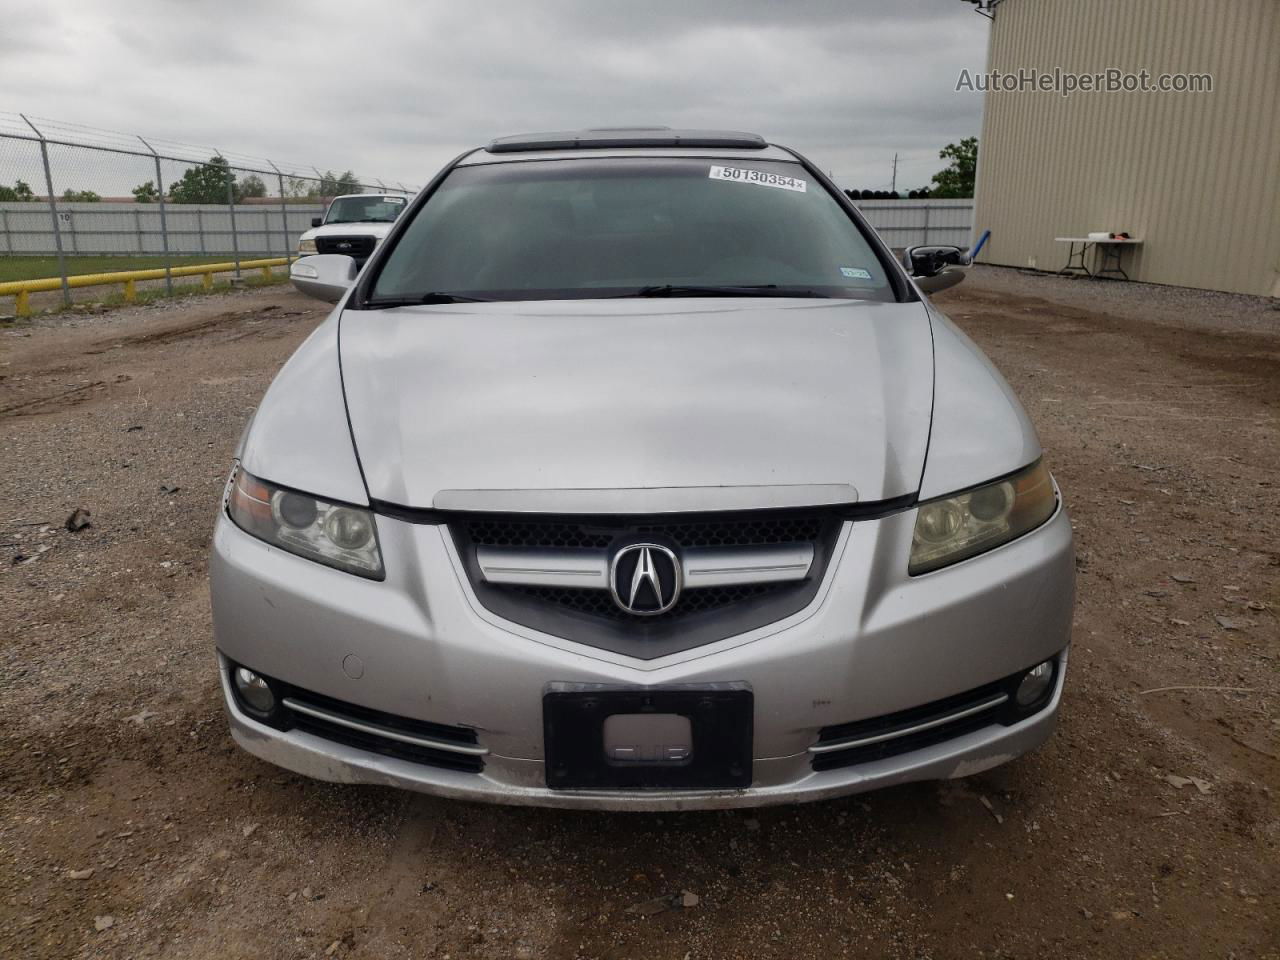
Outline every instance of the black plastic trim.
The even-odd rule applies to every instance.
[[[409,761],[433,767],[471,773],[481,773],[485,767],[482,757],[435,749],[382,737],[299,713],[294,715],[293,729],[330,741],[371,753]]]
[[[876,743],[812,755],[811,766],[817,771],[842,768],[900,755],[948,741],[991,725],[1011,726],[1043,710],[1051,701],[1059,679],[1060,657],[1054,655],[1052,676],[1045,694],[1037,701],[1022,708],[1016,703],[1016,691],[1021,680],[1033,666],[977,688],[916,707],[881,716],[823,728],[819,731],[818,746],[871,736],[890,734],[979,704],[1003,692],[1009,698],[1003,703],[980,712],[924,730]]]
[[[382,500],[370,499],[370,508],[376,514],[407,523],[423,525],[440,525],[448,522],[449,515],[445,512],[431,508],[417,508],[409,507]]]
[[[515,135],[491,140],[484,149],[491,154],[565,150],[680,147],[687,148],[766,149],[769,143],[757,134],[735,131],[674,130],[667,128],[620,128],[612,130],[607,129],[551,132],[542,134]]]
[[[455,753],[389,739],[292,711],[282,702],[288,697],[346,717],[403,733],[468,746],[478,745],[478,736],[474,729],[408,718],[342,701],[294,686],[255,670],[267,683],[276,698],[276,708],[267,716],[243,702],[235,683],[234,671],[243,664],[228,661],[229,683],[237,708],[253,719],[282,731],[296,730],[369,752],[437,767],[465,772],[481,772],[485,764],[482,756]]]
[[[600,524],[620,523],[638,519],[675,521],[680,519],[711,515],[732,518],[755,514],[813,512],[829,513],[843,520],[858,521],[878,519],[913,508],[918,504],[917,494],[911,493],[884,500],[813,507],[774,507],[728,512],[703,511],[695,512],[670,512],[602,515],[592,514],[540,513],[536,512],[507,514],[529,522],[571,519]],[[485,511],[446,511],[433,508],[410,507],[383,500],[371,499],[369,507],[375,514],[413,524],[434,525],[446,524],[453,520],[479,519],[492,518],[495,514]]]

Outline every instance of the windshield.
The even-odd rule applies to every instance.
[[[893,301],[895,297],[880,261],[856,223],[819,182],[813,181],[799,163],[729,159],[603,158],[498,163],[454,168],[415,216],[387,258],[370,292],[370,305],[430,296],[506,300],[668,295],[807,295]]]
[[[325,220],[325,224],[363,222],[393,222],[406,207],[406,199],[402,197],[388,196],[354,196],[338,198],[333,201],[329,209]]]

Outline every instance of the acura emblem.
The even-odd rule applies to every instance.
[[[666,612],[674,606],[680,594],[682,574],[680,561],[671,549],[654,543],[633,543],[622,547],[614,554],[610,567],[610,589],[615,604],[626,612],[642,616],[651,616]]]

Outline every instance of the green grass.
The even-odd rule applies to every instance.
[[[69,275],[90,274],[142,269],[164,268],[165,264],[164,256],[129,255],[119,256],[80,256],[70,255],[65,258]],[[22,256],[0,255],[0,282],[59,277],[57,256]],[[173,267],[210,263],[231,262],[234,258],[231,253],[204,255],[174,255],[171,260]],[[241,254],[241,261],[264,258],[266,254]]]

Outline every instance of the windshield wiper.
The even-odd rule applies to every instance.
[[[642,287],[633,293],[623,294],[622,297],[643,297],[643,298],[700,296],[713,297],[795,297],[826,298],[826,295],[809,289],[784,287],[774,284],[738,285],[698,285],[667,284]]]
[[[495,302],[489,298],[481,298],[441,292],[433,292],[411,296],[369,299],[364,302],[363,306],[368,309],[388,308],[405,306],[458,303],[470,303]]]

